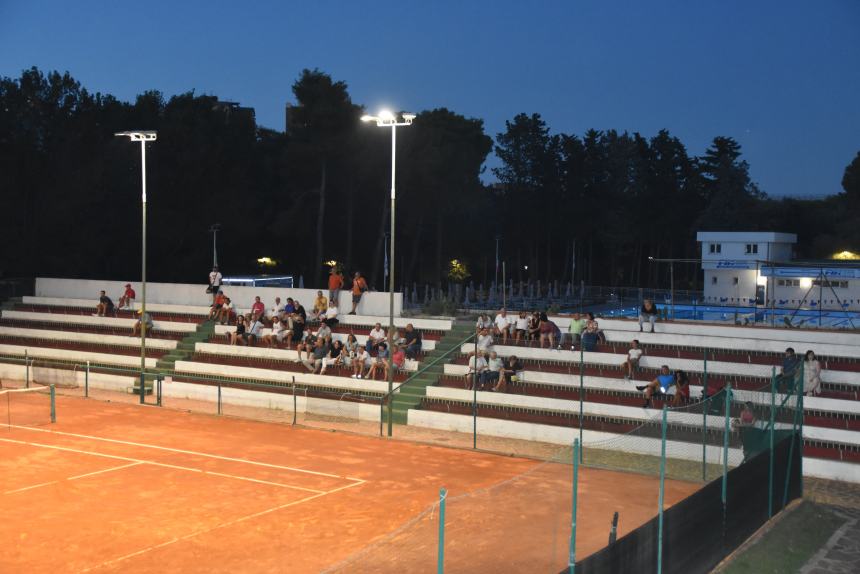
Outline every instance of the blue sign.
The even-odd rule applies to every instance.
[[[762,276],[769,277],[800,278],[817,278],[821,276],[832,278],[847,279],[851,279],[860,278],[860,268],[823,268],[801,267],[762,267],[760,272]]]

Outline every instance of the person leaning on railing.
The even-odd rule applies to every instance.
[[[647,320],[650,324],[652,334],[655,330],[655,325],[659,312],[651,299],[644,299],[640,310],[638,319],[639,327],[639,331],[643,332],[643,323]]]

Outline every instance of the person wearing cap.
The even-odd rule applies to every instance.
[[[124,293],[119,297],[117,309],[120,309],[124,307],[132,308],[136,295],[135,291],[131,286],[131,284],[126,284]]]
[[[223,277],[217,265],[213,266],[212,270],[209,274],[208,278],[209,288],[206,290],[213,295],[213,304],[215,298],[219,292],[222,285]]]
[[[147,333],[151,332],[153,328],[153,322],[149,312],[143,313],[139,309],[136,314],[137,314],[138,318],[133,327],[132,337],[133,335],[135,337],[140,335],[141,323],[145,323],[146,327],[145,328]]]

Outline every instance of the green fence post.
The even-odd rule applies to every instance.
[[[439,574],[443,574],[444,570],[444,544],[445,522],[445,513],[447,493],[446,488],[440,488],[440,507],[439,518],[438,541],[437,572]]]
[[[798,414],[798,432],[799,462],[800,470],[798,479],[800,484],[800,494],[803,495],[803,453],[804,445],[803,438],[804,416],[804,404],[803,381],[803,371],[801,368],[799,374],[800,378],[798,395],[798,404],[797,408]]]
[[[293,416],[292,425],[295,426],[297,422],[297,402],[295,380],[295,376],[292,376],[292,384],[293,406]],[[380,436],[382,436],[382,411],[380,414]]]
[[[140,376],[140,387],[139,400],[140,404],[145,404],[145,369],[141,369]]]
[[[581,344],[580,351],[580,378],[579,401],[579,444],[583,445],[583,412],[584,390],[584,350]],[[579,458],[580,462],[583,462],[584,448],[579,448]]]
[[[708,391],[707,380],[708,376],[707,371],[707,351],[706,348],[703,352],[703,398],[702,402],[703,410],[702,439],[702,480],[707,481],[706,459],[707,445],[707,415],[709,403],[708,400]]]
[[[219,382],[217,386],[217,414],[220,415],[222,414],[222,386],[220,382]]]
[[[572,522],[569,546],[569,570],[570,574],[575,574],[576,551],[576,536],[577,518],[578,496],[578,480],[579,458],[580,444],[578,439],[574,439],[573,454],[573,470],[572,505]]]
[[[90,361],[88,360],[86,364],[85,377],[85,397],[88,398],[89,394],[88,389],[88,385],[90,370]]]
[[[657,574],[661,574],[662,570],[663,532],[664,498],[665,476],[666,450],[667,422],[667,408],[664,402],[662,414],[661,452],[660,469],[659,497],[658,506],[658,538],[657,561]]]
[[[794,418],[792,428],[792,441],[790,445],[786,474],[782,504],[782,510],[787,505],[788,491],[791,478],[791,474],[790,470],[792,465],[794,453],[794,447],[796,440],[799,444],[798,450],[802,449],[802,423],[798,420],[798,416],[802,422],[802,378],[802,369],[800,369],[799,378],[796,374],[793,384],[794,390],[797,394],[796,398]],[[801,435],[798,437],[798,428],[801,428]],[[801,460],[801,478],[802,476],[802,458]]]
[[[55,405],[56,401],[55,385],[51,383],[50,388],[50,417],[51,423],[56,423],[56,409]]]
[[[25,388],[29,388],[29,363],[28,352],[25,348],[24,356],[25,366]]]
[[[769,473],[768,496],[768,517],[771,518],[773,514],[773,488],[774,446],[775,403],[776,377],[775,367],[772,367],[770,416],[769,423]]]
[[[473,449],[477,449],[477,392],[478,374],[477,370],[478,352],[478,346],[477,333],[475,339],[474,352],[475,362],[475,366],[473,374],[473,402],[472,406],[473,426]]]
[[[724,515],[727,498],[727,483],[728,461],[729,436],[730,428],[731,387],[731,383],[727,383],[724,389],[725,397],[725,414],[723,450],[723,467],[722,490],[722,501],[724,508]]]

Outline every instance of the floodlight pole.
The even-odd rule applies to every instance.
[[[388,437],[393,435],[393,424],[392,417],[393,411],[392,400],[394,371],[393,366],[394,301],[394,294],[395,282],[394,278],[395,262],[395,218],[396,196],[395,178],[396,174],[396,126],[410,126],[415,115],[402,112],[402,121],[398,122],[396,116],[389,112],[382,112],[377,116],[362,116],[362,121],[374,121],[378,127],[391,127],[391,162],[390,223],[389,264],[388,278],[389,282],[389,325],[388,334],[389,358],[388,381],[387,428]]]
[[[213,267],[218,267],[217,252],[217,233],[220,229],[221,225],[220,223],[216,223],[210,226],[209,230],[213,235]]]
[[[145,401],[146,342],[146,331],[147,327],[145,319],[146,315],[146,267],[147,263],[146,250],[146,230],[147,226],[146,219],[147,196],[146,187],[146,142],[157,140],[157,133],[153,131],[133,131],[116,133],[117,137],[128,137],[132,142],[139,141],[141,145],[141,175],[142,189],[141,194],[142,216],[142,250],[141,273],[141,289],[142,295],[140,313],[141,359],[140,384],[140,402],[142,405]]]

